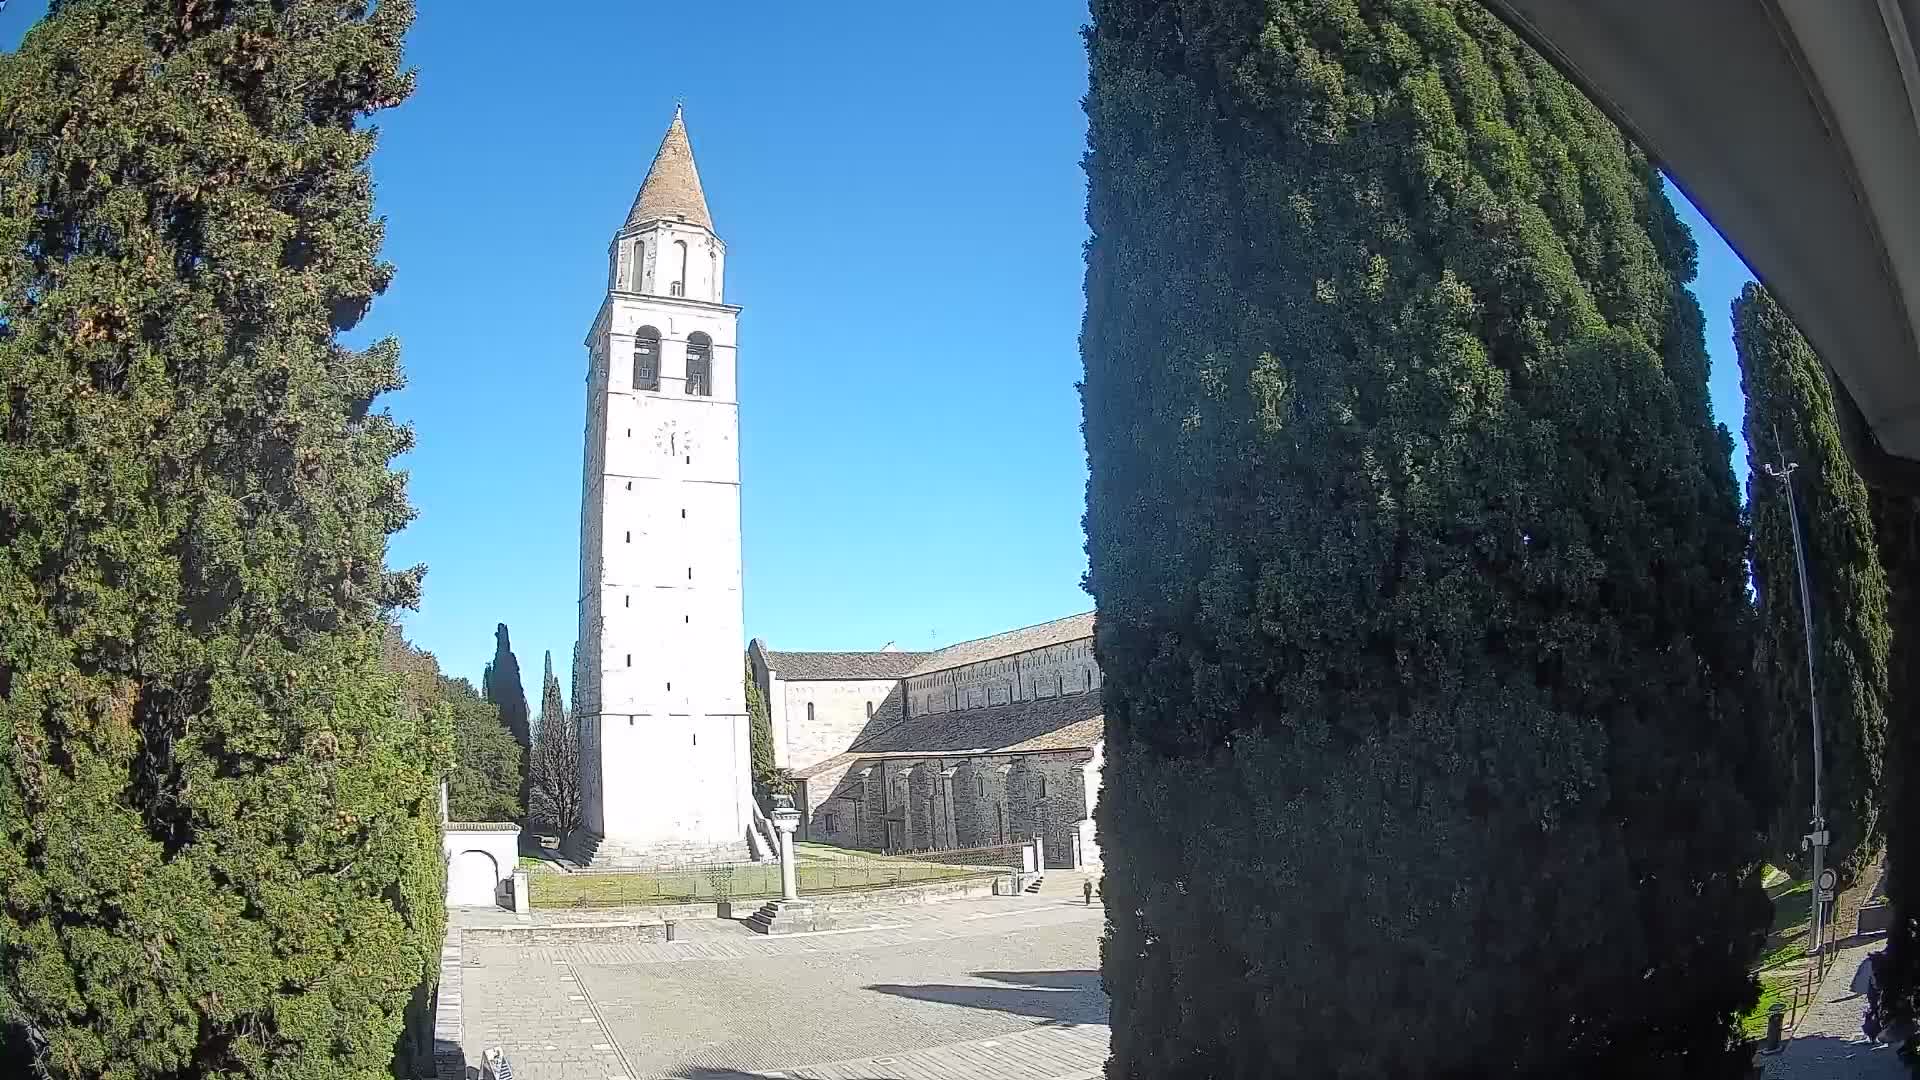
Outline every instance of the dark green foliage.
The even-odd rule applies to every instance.
[[[508,627],[502,622],[496,626],[496,654],[483,673],[481,692],[485,700],[496,705],[499,721],[510,733],[521,749],[523,769],[519,785],[519,804],[524,807],[529,803],[531,781],[523,766],[529,761],[532,744],[529,707],[524,691],[517,659],[511,647]]]
[[[487,701],[464,679],[440,677],[438,692],[451,709],[455,763],[448,781],[449,815],[453,820],[471,822],[504,822],[524,820],[524,804],[520,802],[521,783],[525,772],[523,750],[514,738],[500,723],[498,709]]]
[[[1824,368],[1786,314],[1759,285],[1749,283],[1733,307],[1733,323],[1746,403],[1745,433],[1752,465],[1747,485],[1753,536],[1752,576],[1761,619],[1755,671],[1767,691],[1763,703],[1780,803],[1771,841],[1776,861],[1799,860],[1801,836],[1809,830],[1812,762],[1805,643],[1793,538],[1785,490],[1763,467],[1786,459],[1799,465],[1793,476],[1809,571],[1823,735],[1823,803],[1832,839],[1828,860],[1850,883],[1879,851],[1882,772],[1888,705],[1888,586],[1878,555],[1867,489],[1846,457]]]
[[[1473,2],[1276,0],[1202,5],[1099,0],[1092,6],[1085,419],[1090,466],[1087,530],[1109,743],[1100,819],[1109,927],[1102,954],[1114,1034],[1110,1077],[1743,1077],[1735,1015],[1757,997],[1749,971],[1768,918],[1757,879],[1760,778],[1739,691],[1749,647],[1739,516],[1725,433],[1709,421],[1700,313],[1685,292],[1693,251],[1654,174],[1604,118]]]
[[[750,762],[755,796],[764,808],[769,807],[772,794],[789,792],[791,785],[784,771],[777,767],[768,706],[754,678],[751,661],[746,664],[744,687],[750,724]]]
[[[477,822],[517,821],[523,816],[523,805],[517,800],[523,766],[522,749],[501,722],[498,708],[482,696],[467,680],[445,676],[434,657],[403,643],[396,628],[389,633],[388,666],[407,674],[407,691],[413,708],[438,716],[449,733],[451,746],[450,768],[446,777],[449,817],[454,821]]]
[[[388,467],[411,438],[375,401],[400,383],[396,343],[349,350],[338,343],[388,283],[367,165],[376,137],[360,120],[407,97],[413,82],[399,67],[412,4],[336,2],[66,0],[0,63],[0,1019],[55,1078],[386,1077],[415,991],[437,966],[443,910],[435,786],[447,762],[445,727],[409,703],[402,678],[383,665],[383,611],[416,598],[420,573],[385,570],[386,539],[410,518],[403,478]]]
[[[386,620],[382,652],[384,668],[399,678],[403,707],[414,722],[426,724],[436,741],[436,758],[444,764],[450,760],[451,712],[439,691],[440,673],[436,658],[406,641],[397,624],[390,618]],[[434,1006],[438,980],[438,966],[430,966],[425,979],[418,985],[405,1010],[403,1032],[397,1044],[392,1064],[396,1077],[429,1076],[434,1068]],[[440,941],[444,933],[444,908],[429,916],[423,913],[420,921],[429,941]],[[444,866],[436,861],[433,886],[439,895],[445,895]]]
[[[547,651],[544,655],[544,667],[542,685],[542,701],[540,715],[541,726],[544,727],[547,721],[559,719],[564,711],[562,694],[553,668],[551,652]]]
[[[1889,706],[1885,758],[1884,814],[1888,822],[1886,860],[1887,892],[1894,914],[1880,973],[1882,1018],[1888,1027],[1901,1021],[1911,1030],[1920,1016],[1920,829],[1898,827],[1900,823],[1920,822],[1920,500],[1877,492],[1872,495],[1872,512],[1879,555],[1889,583],[1892,644],[1889,653]]]

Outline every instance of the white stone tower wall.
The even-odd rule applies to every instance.
[[[586,829],[597,835],[596,862],[662,863],[694,858],[743,857],[752,820],[748,731],[740,658],[743,641],[736,345],[737,309],[722,302],[724,245],[712,234],[678,117],[631,216],[610,249],[610,290],[586,342],[596,367],[590,376],[581,529],[582,734]],[[634,346],[641,327],[652,327],[660,341],[657,390],[634,386]],[[711,392],[688,394],[687,346],[695,333],[710,340]],[[683,289],[671,290],[680,242],[689,251]]]

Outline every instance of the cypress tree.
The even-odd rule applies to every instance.
[[[750,725],[750,764],[755,796],[765,807],[775,792],[786,792],[788,785],[777,766],[768,706],[757,684],[750,661],[746,664],[744,679],[745,696]]]
[[[1475,3],[1440,0],[1276,0],[1176,7],[1136,0],[1095,0],[1092,27],[1084,419],[1090,465],[1086,527],[1106,709],[1107,770],[1097,815],[1107,853],[1103,977],[1112,1002],[1113,1076],[1743,1076],[1747,1057],[1732,1020],[1757,994],[1748,967],[1765,931],[1747,717],[1735,688],[1744,669],[1740,523],[1724,433],[1709,421],[1699,315],[1682,304],[1692,251],[1651,170],[1609,122]]]
[[[1750,282],[1733,305],[1733,325],[1746,403],[1745,433],[1752,465],[1747,483],[1753,540],[1752,574],[1761,623],[1756,668],[1768,690],[1763,705],[1780,802],[1770,844],[1778,862],[1799,861],[1811,803],[1811,758],[1805,640],[1792,527],[1782,484],[1763,470],[1784,457],[1798,465],[1792,476],[1806,551],[1814,628],[1816,677],[1822,713],[1823,801],[1831,838],[1829,861],[1849,883],[1877,855],[1888,702],[1888,652],[1891,646],[1887,580],[1880,561],[1867,488],[1846,458],[1825,373],[1815,354],[1769,293]]]
[[[388,1076],[409,1000],[437,963],[443,906],[435,787],[447,761],[444,730],[406,702],[404,679],[383,665],[383,612],[416,599],[421,571],[387,572],[385,541],[411,517],[402,476],[389,467],[411,436],[374,402],[401,382],[394,341],[354,350],[339,343],[389,282],[367,166],[376,135],[363,119],[406,98],[413,80],[399,65],[412,4],[64,0],[0,64],[0,1019],[34,1058],[7,1071],[75,1078]]]
[[[544,666],[542,686],[541,727],[544,728],[548,720],[558,720],[564,712],[562,694],[553,668],[550,650],[544,653]]]
[[[563,837],[578,826],[581,812],[580,771],[577,730],[571,714],[564,705],[549,650],[545,655],[541,715],[528,768],[531,786],[531,800],[527,807],[529,820],[536,820],[557,830]]]
[[[524,691],[517,659],[512,649],[507,624],[501,623],[496,626],[496,651],[494,659],[485,669],[481,691],[484,699],[496,706],[499,721],[512,736],[521,749],[522,771],[519,783],[519,803],[523,808],[528,804],[530,793],[530,780],[524,765],[529,761],[532,744],[529,707]]]

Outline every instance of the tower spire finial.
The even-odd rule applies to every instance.
[[[677,102],[675,113],[626,221],[629,228],[654,220],[680,220],[712,230],[712,224],[682,116],[683,106]]]

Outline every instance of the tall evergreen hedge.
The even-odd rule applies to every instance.
[[[1764,469],[1786,458],[1799,466],[1792,476],[1804,536],[1814,623],[1816,676],[1822,711],[1823,803],[1832,841],[1828,860],[1850,882],[1878,852],[1888,700],[1888,653],[1891,646],[1887,579],[1879,557],[1867,488],[1846,457],[1824,368],[1787,315],[1761,286],[1749,283],[1733,306],[1733,324],[1746,404],[1745,432],[1751,465],[1748,490],[1753,536],[1752,574],[1761,623],[1756,670],[1764,687],[1770,752],[1775,762],[1780,805],[1772,841],[1776,860],[1799,859],[1801,838],[1809,829],[1812,760],[1805,643],[1795,551],[1786,492]]]
[[[1691,242],[1642,157],[1548,66],[1469,0],[1250,0],[1204,5],[1095,0],[1092,27],[1084,422],[1090,461],[1087,530],[1109,744],[1099,821],[1106,861],[1103,973],[1112,1004],[1113,1077],[1742,1076],[1748,1058],[1732,1020],[1757,994],[1749,971],[1768,913],[1756,876],[1764,783],[1742,687],[1749,650],[1740,522],[1726,434],[1710,422]]]
[[[1886,887],[1893,914],[1880,973],[1882,1022],[1889,1028],[1902,1025],[1911,1033],[1920,1021],[1920,829],[1898,827],[1900,822],[1920,822],[1920,499],[1875,491],[1871,505],[1878,550],[1890,585],[1889,618],[1892,630],[1889,664],[1890,699],[1885,757],[1884,814],[1889,826],[1886,839]]]
[[[340,345],[388,282],[367,162],[376,138],[362,119],[407,97],[413,79],[399,67],[411,2],[65,0],[0,63],[0,1019],[49,1075],[65,1078],[388,1076],[409,999],[436,964],[443,907],[435,787],[446,762],[445,729],[404,700],[404,678],[383,666],[383,611],[416,597],[420,573],[385,570],[386,541],[412,514],[392,461],[411,436],[374,402],[400,382],[396,344]]]

